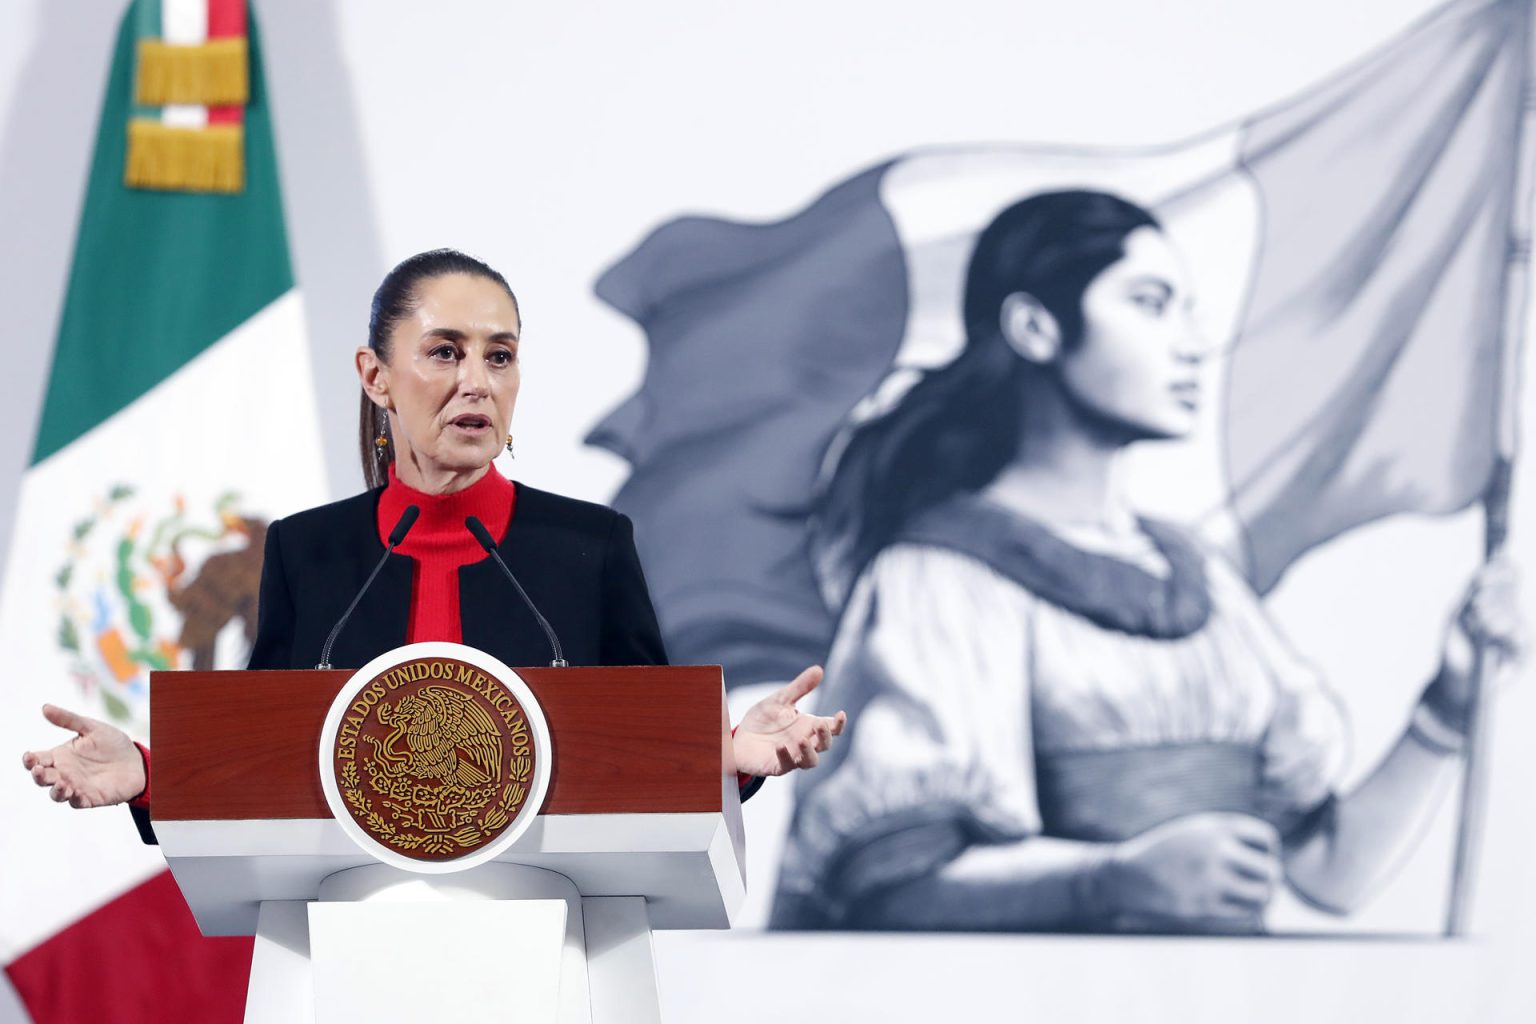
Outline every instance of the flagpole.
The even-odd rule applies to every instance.
[[[1501,555],[1507,541],[1511,490],[1519,438],[1518,405],[1531,250],[1531,217],[1536,159],[1536,134],[1531,131],[1531,117],[1536,108],[1536,88],[1532,82],[1530,8],[1527,0],[1526,63],[1521,99],[1520,144],[1512,214],[1510,255],[1506,271],[1506,298],[1501,335],[1502,356],[1497,431],[1498,455],[1483,498],[1485,563]],[[1466,757],[1461,783],[1458,825],[1444,935],[1449,938],[1464,937],[1471,911],[1473,876],[1479,862],[1485,822],[1491,717],[1487,710],[1493,698],[1493,683],[1499,661],[1484,642],[1478,642],[1473,667],[1473,688],[1468,708]]]
[[[1485,821],[1489,750],[1491,745],[1487,709],[1492,697],[1492,685],[1497,658],[1490,653],[1487,644],[1478,642],[1473,667],[1473,687],[1467,714],[1467,748],[1461,784],[1457,834],[1444,936],[1456,939],[1465,935],[1471,904],[1473,874],[1479,862]],[[1500,553],[1507,538],[1509,497],[1513,466],[1512,458],[1501,456],[1495,466],[1490,484],[1484,496],[1485,520],[1485,558],[1490,561]]]

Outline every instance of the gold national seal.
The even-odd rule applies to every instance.
[[[453,861],[490,843],[510,825],[527,798],[537,757],[526,712],[511,691],[477,667],[456,659],[427,657],[400,663],[377,675],[358,690],[339,723],[332,753],[337,787],[353,820],[373,839],[407,857],[424,861]]]

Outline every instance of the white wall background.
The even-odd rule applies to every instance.
[[[831,184],[896,151],[939,143],[1004,140],[1130,145],[1177,140],[1283,99],[1380,44],[1435,5],[1424,0],[1143,1],[1139,0],[723,3],[702,1],[537,3],[460,0],[258,0],[298,277],[306,293],[333,491],[355,491],[350,351],[362,339],[370,291],[387,265],[420,249],[449,244],[482,255],[511,279],[525,308],[524,389],[517,415],[518,477],[538,486],[602,501],[624,477],[622,461],[580,444],[582,434],[637,383],[645,354],[638,330],[591,298],[594,277],[659,221],[687,211],[766,219],[794,210]],[[1491,1021],[1536,1019],[1536,901],[1531,780],[1535,779],[1536,678],[1517,680],[1499,704],[1491,810],[1473,939],[1454,944],[1386,936],[1433,932],[1441,916],[1453,821],[1448,809],[1394,885],[1348,927],[1375,937],[1230,941],[1004,937],[675,935],[657,938],[671,1021],[1014,1019],[1080,1021]],[[0,550],[8,550],[14,490],[32,440],[112,38],[125,0],[9,0],[0,9]],[[1272,605],[1295,644],[1364,700],[1354,763],[1364,769],[1392,736],[1437,653],[1440,627],[1478,554],[1476,516],[1449,522],[1392,522],[1304,561]],[[773,786],[748,806],[756,891],[766,890],[789,787]],[[1536,573],[1536,541],[1527,532],[1532,470],[1517,479],[1514,553]],[[1338,927],[1288,904],[1275,912],[1279,925],[1312,932]],[[231,459],[283,459],[286,453],[262,450],[254,423],[252,444]]]

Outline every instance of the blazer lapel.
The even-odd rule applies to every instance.
[[[547,639],[515,589],[492,559],[488,558],[460,568],[460,611],[463,642],[492,655],[510,667],[548,665],[552,656]],[[503,547],[503,560],[508,558]]]
[[[362,598],[343,632],[343,639],[350,633],[360,652],[375,652],[357,661],[358,665],[364,664],[376,654],[405,644],[408,630],[414,565],[409,557],[391,553],[371,586]],[[363,579],[384,552],[382,545],[375,545],[377,549],[368,563]]]
[[[391,554],[362,598],[338,638],[331,657],[332,665],[361,667],[378,654],[405,644],[407,635],[415,564],[408,556]],[[377,534],[377,499],[359,504],[365,518],[338,538],[338,545],[351,569],[343,578],[355,579],[359,587],[386,551]],[[345,595],[345,602],[350,603],[357,591]]]

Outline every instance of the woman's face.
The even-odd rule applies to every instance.
[[[358,355],[365,388],[390,414],[397,470],[403,482],[430,492],[465,474],[474,476],[491,463],[505,443],[520,383],[518,356],[520,320],[511,296],[497,282],[465,274],[450,274],[423,281],[416,290],[417,305],[414,313],[394,326],[388,363],[379,364],[369,379],[364,350]]]
[[[1143,226],[1125,237],[1125,257],[1102,271],[1082,295],[1083,335],[1078,344],[1061,353],[1056,363],[1063,386],[1075,403],[1108,422],[1126,428],[1134,438],[1173,438],[1187,435],[1196,424],[1200,399],[1200,364],[1206,348],[1192,316],[1193,298],[1188,274],[1178,254],[1160,230]]]

